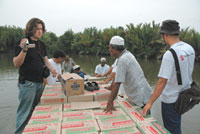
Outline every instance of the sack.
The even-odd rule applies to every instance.
[[[199,104],[200,100],[200,88],[194,81],[191,85],[191,88],[185,90],[179,93],[179,95],[177,101],[175,103],[175,109],[177,113],[182,114],[183,114],[191,109],[197,104]]]
[[[43,77],[46,78],[50,75],[50,72],[48,68],[44,65],[43,68]]]

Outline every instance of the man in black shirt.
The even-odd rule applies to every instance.
[[[23,38],[16,46],[15,53],[15,57],[13,58],[13,62],[15,67],[19,68],[19,85],[18,83],[19,91],[19,95],[18,97],[19,101],[19,105],[17,111],[16,127],[15,134],[21,134],[23,131],[30,118],[35,107],[38,103],[42,94],[44,88],[43,79],[44,66],[45,64],[55,77],[57,74],[56,70],[53,67],[49,62],[47,56],[46,47],[44,43],[40,40],[39,40],[44,32],[45,32],[45,25],[43,21],[37,18],[32,18],[27,24],[26,26],[25,33],[26,38]],[[31,44],[31,47],[30,45],[26,44]]]

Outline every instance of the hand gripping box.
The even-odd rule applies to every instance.
[[[127,127],[123,128],[117,129],[101,132],[100,134],[143,134],[135,127]]]
[[[22,134],[61,134],[61,123],[54,123],[52,124],[48,124],[32,125],[26,125],[25,129],[24,129]]]
[[[86,121],[79,121],[67,122],[63,122],[62,125],[62,134],[68,134],[73,133],[71,134],[77,133],[96,133],[100,130],[96,120],[94,119]],[[85,132],[84,131],[85,129]]]
[[[62,80],[61,78],[62,87],[67,96],[79,95],[84,94],[84,79],[78,75],[74,73],[65,73],[62,75],[61,76]]]
[[[138,123],[138,127],[140,131],[144,134],[172,134],[170,132],[158,123],[158,121],[150,121],[146,122]]]

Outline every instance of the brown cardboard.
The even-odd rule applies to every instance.
[[[62,89],[65,90],[67,96],[79,95],[84,94],[84,79],[78,75],[74,73],[65,73],[62,75],[61,76]]]

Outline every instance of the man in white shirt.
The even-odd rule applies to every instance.
[[[111,90],[111,94],[108,101],[106,109],[103,111],[108,112],[112,112],[112,110],[114,110],[113,102],[117,95],[119,90],[120,85],[122,84],[125,92],[130,102],[142,107],[146,104],[150,97],[152,92],[152,90],[146,79],[142,70],[140,66],[134,56],[130,52],[125,49],[124,44],[124,40],[122,37],[118,36],[113,36],[110,42],[109,49],[111,56],[118,58],[116,72],[114,83],[110,90]]]
[[[102,57],[100,61],[102,63],[98,65],[97,64],[95,71],[95,76],[97,76],[97,77],[103,74],[104,74],[109,70],[110,66],[106,64],[106,58]]]
[[[53,58],[51,59],[49,59],[49,61],[53,67],[54,67],[57,72],[57,73],[56,77],[53,77],[51,72],[50,74],[47,78],[48,85],[52,85],[56,83],[56,81],[59,81],[57,80],[61,81],[59,80],[60,78],[60,74],[62,73],[61,64],[63,61],[65,57],[65,55],[62,51],[58,50],[56,50],[53,55]]]
[[[179,28],[180,30],[179,24],[177,21],[173,20],[165,20],[167,21],[163,21],[160,32],[164,41],[176,52],[178,59],[182,81],[182,85],[179,85],[178,82],[176,73],[174,57],[170,51],[166,51],[163,57],[159,73],[158,75],[159,79],[156,85],[154,92],[146,105],[143,110],[143,116],[146,116],[146,114],[152,106],[152,105],[161,94],[162,108],[162,116],[165,128],[167,128],[171,133],[176,134],[181,134],[181,114],[177,113],[175,110],[174,105],[177,99],[180,92],[190,87],[190,85],[192,82],[192,74],[194,67],[194,63],[195,53],[193,48],[188,44],[184,42],[180,41],[178,36],[180,33]]]

